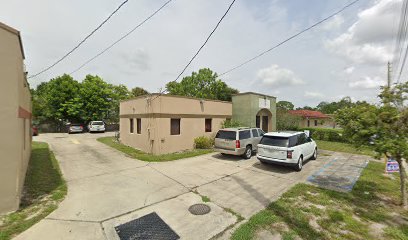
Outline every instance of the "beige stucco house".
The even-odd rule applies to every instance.
[[[319,111],[307,110],[290,110],[289,113],[295,116],[301,117],[300,118],[299,127],[304,128],[337,128],[336,123],[333,116],[325,114]]]
[[[194,148],[194,138],[201,136],[212,136],[219,130],[223,121],[232,117],[232,106],[231,102],[227,102],[176,96],[153,94],[138,97],[130,100],[124,101],[120,103],[120,140],[124,144],[148,153],[157,154],[164,154],[186,150]]]
[[[0,191],[0,214],[18,210],[23,186],[26,172],[31,152],[31,97],[23,62],[25,57],[21,40],[20,33],[16,30],[0,22],[0,108]]]

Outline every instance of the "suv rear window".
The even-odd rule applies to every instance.
[[[236,140],[236,132],[234,131],[227,131],[221,130],[217,132],[216,137],[217,138],[221,139]]]
[[[251,137],[250,130],[243,130],[245,131],[240,131],[239,134],[239,140],[247,139]]]
[[[288,145],[289,139],[286,137],[268,136],[266,136],[264,135],[260,142],[260,144],[272,146],[281,147],[288,147]]]

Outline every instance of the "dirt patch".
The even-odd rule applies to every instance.
[[[369,227],[369,231],[370,235],[374,237],[376,239],[381,239],[383,235],[384,231],[384,230],[387,226],[387,225],[379,223],[370,223]]]
[[[316,216],[312,215],[311,217],[310,215],[309,223],[312,228],[319,232],[321,232],[323,230],[320,225],[319,225],[317,221],[318,221],[318,218]]]
[[[260,240],[281,240],[282,238],[281,234],[277,233],[273,233],[269,231],[262,229],[264,230],[257,231],[255,235],[255,239]]]

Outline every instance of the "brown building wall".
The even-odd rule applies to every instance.
[[[162,96],[153,95],[152,97],[143,96],[132,100],[121,102],[120,109],[120,136],[122,143],[149,153],[158,154],[162,154],[186,150],[194,148],[194,138],[201,136],[210,136],[216,133],[220,128],[223,121],[232,116],[232,104],[228,102],[216,101],[164,95]],[[180,119],[180,135],[170,135],[171,118]],[[212,119],[212,132],[205,132],[205,119]],[[137,133],[137,118],[141,118],[141,130],[140,134]],[[134,119],[134,133],[130,133],[130,119]]]
[[[24,56],[18,31],[0,23],[0,82],[1,86],[0,91],[0,166],[0,214],[10,212],[18,209],[27,168],[31,152],[31,97],[28,85],[25,77],[23,61]]]

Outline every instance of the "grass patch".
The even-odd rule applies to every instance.
[[[280,199],[272,203],[266,208],[253,216],[233,233],[232,239],[253,239],[258,231],[267,229],[272,232],[279,232],[284,239],[293,239],[297,236],[304,239],[408,239],[408,221],[399,219],[394,216],[407,216],[408,212],[400,206],[399,178],[397,174],[392,178],[383,175],[384,163],[370,162],[364,171],[351,192],[344,193],[323,189],[307,184],[298,184],[282,195]],[[374,232],[370,230],[370,224],[379,223],[385,225],[384,231]],[[284,224],[287,229],[277,227]]]
[[[348,153],[366,155],[374,157],[375,156],[375,152],[368,146],[364,146],[360,149],[356,149],[353,145],[345,143],[327,141],[319,140],[315,140],[319,149],[327,150],[331,151],[344,152]]]
[[[203,202],[208,203],[206,202],[211,202],[210,198],[206,196],[201,196]]]
[[[67,192],[67,187],[60,171],[58,163],[53,154],[48,148],[48,144],[41,142],[32,142],[32,155],[28,167],[24,187],[24,195],[21,201],[20,209],[16,212],[1,217],[0,234],[0,240],[8,240],[27,229],[44,218],[57,208],[58,204],[65,196]]]
[[[116,141],[114,137],[103,137],[96,140],[124,153],[133,158],[144,161],[149,162],[157,162],[170,161],[187,158],[201,155],[213,152],[213,149],[196,149],[189,151],[159,155],[149,154],[133,148],[120,143]]]

